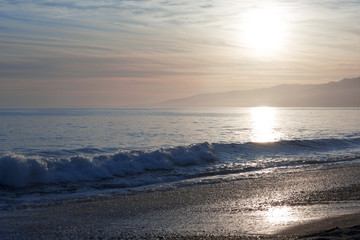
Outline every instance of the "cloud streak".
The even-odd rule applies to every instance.
[[[50,1],[10,1],[0,0],[0,95],[7,96],[11,93],[13,97],[44,99],[57,95],[57,101],[52,101],[54,106],[70,105],[59,100],[62,93],[64,98],[69,99],[75,87],[77,96],[82,95],[90,105],[98,103],[103,93],[104,99],[103,106],[124,106],[150,101],[157,102],[168,98],[185,96],[199,93],[269,86],[280,83],[308,83],[340,79],[347,76],[359,76],[360,57],[357,50],[360,50],[360,20],[358,16],[360,4],[352,1],[290,1],[286,3],[274,1],[271,5],[280,9],[289,27],[286,49],[271,58],[257,58],[251,55],[251,51],[239,40],[242,33],[242,17],[244,13],[263,6],[263,1],[175,1],[117,1],[113,0],[99,1]],[[20,101],[14,101],[3,97],[1,107],[14,106],[22,106]],[[127,95],[127,99],[116,96],[115,89]],[[34,106],[39,106],[40,100],[33,100]],[[32,92],[25,89],[37,89]]]

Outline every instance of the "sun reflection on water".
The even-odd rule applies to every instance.
[[[277,123],[276,114],[276,110],[275,108],[267,107],[254,107],[256,108],[251,108],[251,117],[253,132],[252,137],[252,141],[255,142],[273,142],[277,140],[279,140],[281,134],[275,130],[276,125]]]

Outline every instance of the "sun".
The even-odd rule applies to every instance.
[[[278,10],[274,8],[269,7],[267,8],[259,8],[248,11],[244,16],[242,24],[242,32],[243,42],[246,47],[253,50],[257,54],[263,55],[267,55],[272,54],[278,51],[283,47],[285,43],[286,31],[285,22],[282,18],[281,14]]]

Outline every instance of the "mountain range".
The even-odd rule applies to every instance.
[[[304,85],[294,84],[285,84],[272,87],[247,90],[202,94],[192,96],[183,98],[175,99],[156,104],[155,107],[247,107],[262,106],[285,107],[360,107],[360,77],[355,78],[346,78],[340,81],[334,82],[330,82],[323,84],[308,84]]]

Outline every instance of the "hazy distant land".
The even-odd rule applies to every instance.
[[[245,107],[262,106],[285,107],[360,107],[360,77],[355,78],[347,78],[337,82],[331,82],[323,84],[312,85],[287,84],[274,86],[274,87],[249,90],[214,93],[194,95],[194,96],[166,101],[155,105],[157,107]]]

